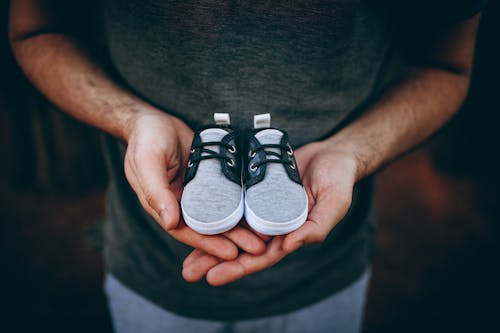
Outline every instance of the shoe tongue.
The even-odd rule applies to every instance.
[[[204,142],[220,142],[224,136],[226,136],[229,132],[223,129],[219,128],[210,128],[204,130],[200,133],[200,137],[203,143]],[[215,151],[218,153],[220,149],[220,145],[213,145],[211,146],[206,146],[205,148]],[[207,153],[202,153],[202,157],[203,156],[207,155]]]
[[[280,144],[281,140],[283,136],[283,132],[280,131],[276,129],[267,129],[259,131],[255,134],[255,138],[262,144]],[[276,148],[265,148],[266,151],[272,151],[278,153],[280,153],[280,149]],[[269,155],[268,154],[267,159],[277,159],[279,158],[273,155]]]

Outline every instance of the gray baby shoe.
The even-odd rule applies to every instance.
[[[242,218],[244,210],[244,194],[241,179],[241,156],[238,149],[239,133],[230,126],[229,114],[214,113],[215,125],[203,127],[195,132],[184,181],[184,189],[181,201],[181,206],[183,217],[187,225],[199,233],[208,235],[222,233],[234,227]]]
[[[306,220],[308,213],[308,199],[300,178],[293,151],[286,132],[270,127],[271,118],[269,114],[254,115],[254,130],[250,132],[247,142],[245,170],[245,217],[248,224],[258,232],[268,235],[279,235],[286,234],[300,227]]]

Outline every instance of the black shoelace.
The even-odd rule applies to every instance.
[[[232,158],[229,157],[210,149],[204,147],[211,146],[217,146],[226,148],[231,154],[235,154],[236,150],[235,146],[230,144],[218,141],[213,141],[211,142],[203,142],[199,144],[193,145],[190,152],[194,154],[195,150],[200,148],[200,156],[192,158],[188,163],[188,167],[192,167],[194,163],[204,160],[213,159],[225,160],[229,166],[234,166],[235,162]],[[208,155],[202,155],[202,153],[206,153]]]
[[[249,153],[249,157],[253,158],[258,151],[263,150],[266,155],[266,159],[255,163],[250,165],[250,169],[253,171],[257,170],[258,167],[264,164],[271,163],[278,163],[286,165],[287,163],[293,170],[296,167],[294,162],[290,160],[286,160],[282,155],[276,152],[272,151],[266,150],[266,148],[274,148],[282,150],[285,150],[288,155],[291,156],[293,155],[293,150],[288,145],[280,144],[262,144],[262,145]],[[274,156],[278,159],[272,158],[267,158],[267,156]]]

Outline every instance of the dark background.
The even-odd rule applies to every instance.
[[[379,250],[374,263],[365,321],[365,332],[500,331],[497,316],[500,309],[499,303],[500,203],[498,192],[500,181],[498,108],[500,53],[497,48],[500,14],[498,1],[491,1],[484,13],[478,40],[476,66],[469,99],[455,119],[434,138],[380,173],[377,180],[378,237]],[[7,1],[0,1],[0,149],[0,329],[4,332],[44,331],[109,332],[111,328],[101,288],[103,273],[100,232],[105,217],[104,204],[106,176],[99,148],[99,137],[96,131],[69,118],[45,102],[22,76],[11,55],[6,38]]]

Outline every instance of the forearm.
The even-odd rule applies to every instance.
[[[373,105],[366,110],[361,116],[325,142],[330,149],[347,154],[356,162],[356,181],[374,172],[384,165],[425,140],[440,128],[459,110],[467,95],[473,64],[476,35],[480,17],[479,13],[472,18],[441,29],[430,30],[430,34],[422,38],[424,44],[415,44],[409,53],[414,55],[413,60],[418,66],[410,67],[406,74]]]
[[[66,112],[80,120],[120,138],[125,139],[127,135],[127,126],[130,120],[139,110],[152,109],[152,107],[117,84],[109,77],[77,41],[66,35],[57,33],[42,33],[31,36],[12,36],[11,43],[16,59],[31,82],[53,103]]]
[[[374,105],[356,120],[326,141],[331,148],[352,156],[356,162],[356,179],[358,180],[374,172],[388,162],[425,140],[445,124],[458,111],[466,96],[469,83],[469,75],[438,69],[417,69],[406,75],[404,79],[389,91]]]

